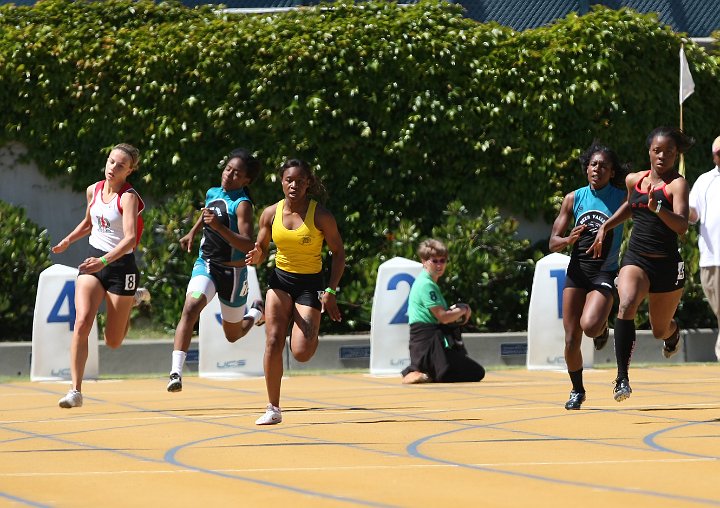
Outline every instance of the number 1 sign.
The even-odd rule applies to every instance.
[[[528,336],[527,369],[543,369],[562,370],[566,368],[564,353],[564,331],[562,311],[562,301],[567,267],[569,263],[570,257],[559,253],[552,253],[537,262],[534,274],[528,314]],[[584,339],[581,345],[584,368],[592,368],[594,359],[593,341]]]

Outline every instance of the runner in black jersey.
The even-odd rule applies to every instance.
[[[565,332],[565,358],[572,385],[569,399],[565,405],[565,409],[579,409],[586,398],[583,382],[583,361],[581,346],[583,332],[594,339],[596,349],[603,349],[609,335],[607,320],[612,308],[614,293],[614,280],[617,274],[619,252],[622,239],[622,226],[608,233],[600,256],[596,257],[586,252],[595,239],[599,227],[612,216],[626,200],[623,182],[627,171],[614,152],[604,145],[594,142],[580,157],[581,166],[588,181],[588,185],[567,194],[563,200],[560,212],[553,225],[549,245],[550,251],[557,252],[573,246],[565,282],[562,301],[563,324]],[[567,236],[563,236],[573,224]]]
[[[628,372],[635,341],[635,316],[642,301],[648,296],[650,323],[654,337],[663,341],[662,354],[667,359],[678,352],[681,346],[679,325],[673,318],[683,292],[684,280],[684,264],[678,252],[677,236],[687,232],[689,211],[689,187],[685,178],[680,175],[675,167],[678,156],[694,145],[694,140],[675,127],[659,127],[652,131],[647,138],[651,170],[628,174],[626,181],[628,200],[599,230],[595,241],[589,250],[596,256],[601,256],[602,242],[608,232],[632,216],[633,226],[627,251],[623,257],[618,283],[619,301],[618,315],[615,324],[615,343],[617,366],[614,397],[619,403],[631,395]]]

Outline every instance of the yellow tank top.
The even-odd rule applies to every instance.
[[[315,227],[314,219],[317,202],[314,200],[310,200],[305,219],[303,224],[295,230],[289,230],[283,224],[282,218],[285,200],[280,200],[277,205],[275,217],[272,226],[272,238],[277,250],[275,260],[276,267],[287,272],[302,274],[315,274],[321,272],[322,268],[321,252],[324,239],[323,233]]]

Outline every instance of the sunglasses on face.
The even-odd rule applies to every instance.
[[[434,264],[446,264],[448,261],[448,259],[446,258],[431,258],[428,260]]]

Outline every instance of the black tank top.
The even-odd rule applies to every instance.
[[[628,249],[640,254],[660,255],[670,257],[676,256],[678,251],[678,235],[663,222],[658,215],[648,208],[648,192],[641,190],[642,182],[651,172],[647,171],[638,181],[633,189],[629,201],[632,213],[633,223]],[[661,187],[655,190],[653,194],[655,201],[662,201],[662,207],[672,210],[672,200],[666,193],[667,184],[663,183]]]

